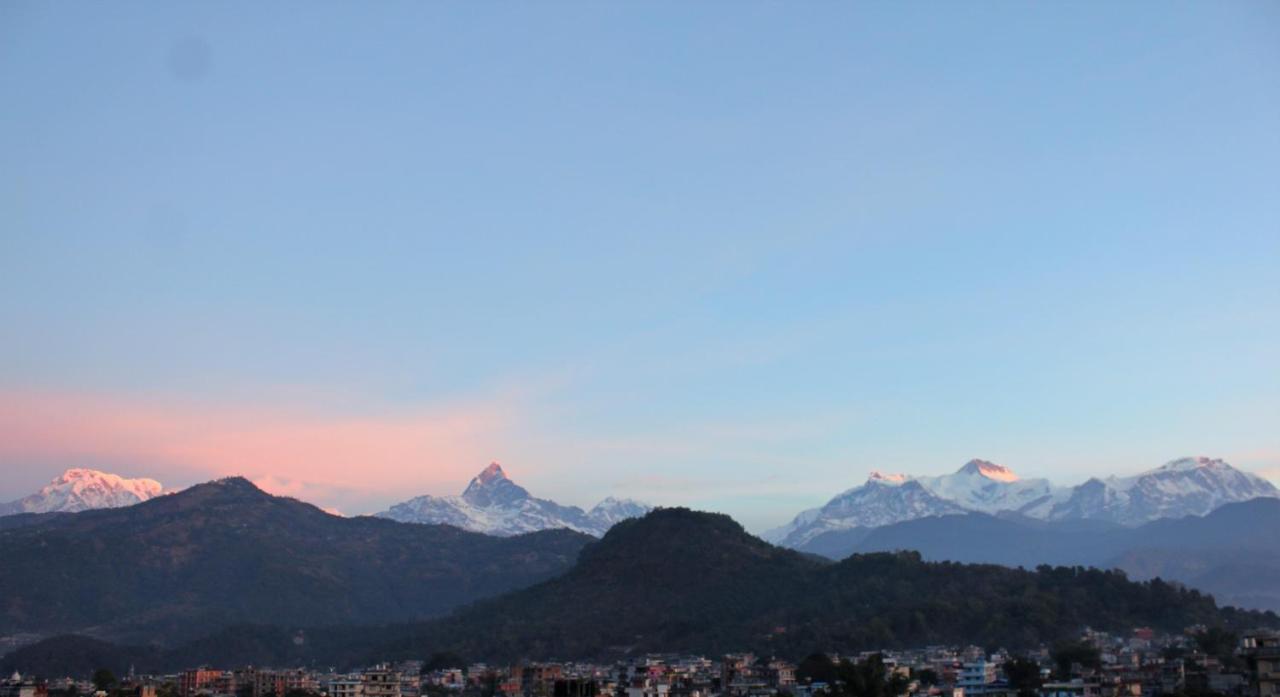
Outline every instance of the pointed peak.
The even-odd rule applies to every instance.
[[[507,477],[500,464],[493,462],[472,479],[462,494],[463,499],[473,504],[486,507],[494,505],[509,504],[515,501],[530,498],[528,492]]]
[[[976,475],[996,481],[1005,482],[1019,481],[1018,475],[1008,468],[985,460],[973,459],[968,462],[959,470],[957,474]]]
[[[490,463],[487,467],[476,476],[474,479],[482,485],[487,485],[495,481],[508,479],[504,471],[499,463],[495,461]]]

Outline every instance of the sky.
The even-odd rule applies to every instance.
[[[455,494],[492,459],[536,495],[586,507],[609,495],[726,512],[758,532],[863,481],[870,470],[943,474],[978,456],[1063,484],[1146,469],[1184,455],[1208,454],[1280,481],[1280,5],[1273,2],[871,3],[706,2],[46,3],[0,2],[0,501],[24,496],[72,465],[156,478],[172,488],[230,474],[354,515],[420,494]]]

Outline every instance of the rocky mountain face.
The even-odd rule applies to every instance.
[[[786,525],[764,533],[765,539],[787,546],[801,548],[815,544],[829,546],[834,532],[843,534],[843,545],[874,528],[930,517],[960,513],[1015,514],[1034,519],[1053,521],[1098,520],[1133,526],[1159,519],[1205,514],[1225,504],[1263,497],[1280,497],[1280,491],[1265,479],[1236,469],[1219,459],[1184,458],[1135,476],[1092,479],[1075,487],[1056,487],[1043,479],[1021,479],[1009,468],[982,460],[972,460],[953,474],[936,476],[873,473],[864,485],[839,494],[821,508],[806,510]]]
[[[439,497],[424,495],[396,505],[376,516],[407,523],[446,524],[491,535],[507,536],[542,530],[564,528],[599,537],[617,522],[644,514],[650,510],[649,506],[632,500],[607,498],[588,512],[574,506],[565,506],[549,500],[537,498],[508,478],[499,464],[494,462],[473,478],[461,495]]]
[[[0,504],[0,516],[27,513],[78,512],[88,510],[129,506],[160,496],[163,492],[163,486],[155,480],[142,478],[130,479],[92,469],[74,468],[66,471],[37,492],[16,501]]]
[[[441,525],[411,525],[370,517],[342,518],[297,500],[268,495],[243,478],[230,478],[196,486],[128,507],[30,517],[25,525],[0,529],[0,558],[6,560],[0,578],[0,634],[75,632],[144,643],[173,643],[235,623],[295,624],[400,622],[439,615],[461,605],[543,580],[569,569],[591,537],[568,530],[550,530],[502,539]]]

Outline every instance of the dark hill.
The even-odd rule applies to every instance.
[[[783,609],[809,588],[817,573],[827,565],[790,550],[774,547],[747,533],[728,516],[670,507],[615,525],[600,542],[584,549],[579,563],[568,574],[525,590],[487,601],[443,621],[419,628],[428,645],[445,644],[468,655],[500,657],[577,657],[632,651],[732,649],[757,629],[759,615]],[[416,641],[398,647],[412,653]]]
[[[16,514],[0,515],[0,530],[12,528],[22,527],[44,523],[59,517],[70,515],[69,513],[55,512],[57,513],[20,513]]]
[[[926,562],[915,552],[859,554],[834,564],[763,543],[726,516],[679,509],[659,509],[642,518],[617,524],[602,540],[583,549],[579,563],[565,574],[530,587],[476,603],[441,619],[392,626],[310,628],[237,626],[160,654],[141,654],[137,664],[165,670],[200,664],[354,665],[452,651],[470,660],[561,659],[607,658],[656,651],[714,653],[741,650],[799,658],[818,648],[840,652],[941,643],[969,643],[1024,648],[1075,636],[1085,626],[1118,632],[1145,625],[1174,633],[1194,624],[1236,628],[1280,624],[1275,615],[1218,608],[1209,596],[1160,581],[1131,582],[1121,573],[1070,567],[1045,567],[1032,571],[997,566]],[[0,670],[19,669],[47,654],[39,644],[4,658]],[[68,663],[55,672],[83,672],[95,666]]]
[[[1122,631],[1145,625],[1176,632],[1192,624],[1273,623],[1277,617],[1219,609],[1211,597],[1158,581],[1132,583],[1122,573],[1070,567],[1023,570],[997,566],[926,562],[913,552],[856,555],[836,564],[825,564],[757,540],[724,516],[666,508],[614,528],[601,542],[584,550],[579,564],[565,576],[476,605],[445,619],[420,625],[408,636],[380,651],[389,655],[426,655],[440,649],[484,659],[606,657],[628,652],[687,651],[712,654],[732,650],[799,656],[818,648],[839,651],[936,643],[999,644],[1026,647],[1071,636],[1085,626]]]
[[[568,531],[548,531],[510,538],[491,537],[446,526],[412,525],[368,517],[344,519],[297,500],[268,495],[240,477],[197,486],[130,507],[48,517],[0,531],[0,555],[6,567],[0,578],[0,634],[74,632],[135,642],[171,642],[198,637],[226,625],[243,622],[319,625],[403,621],[441,615],[460,605],[544,580],[569,568],[590,537]]]

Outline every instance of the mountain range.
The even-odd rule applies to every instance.
[[[29,513],[71,512],[128,506],[160,496],[164,490],[160,483],[152,479],[130,479],[90,469],[74,468],[68,470],[35,493],[15,501],[0,504],[0,516]]]
[[[14,515],[17,524],[0,528],[0,555],[6,569],[0,576],[0,635],[70,632],[123,640],[173,644],[240,621],[280,624],[342,624],[408,621],[441,615],[460,605],[549,578],[566,570],[592,537],[569,530],[548,530],[510,537],[493,537],[443,525],[404,524],[379,518],[334,516],[299,500],[268,495],[243,478],[230,478],[202,484],[127,507],[79,512]]]
[[[1119,632],[1141,625],[1174,632],[1195,624],[1233,628],[1279,625],[1277,615],[1218,607],[1210,596],[1161,581],[1133,582],[1120,572],[1068,567],[1044,567],[1031,571],[998,566],[927,562],[914,552],[858,554],[836,563],[771,545],[750,535],[728,516],[680,509],[656,509],[642,518],[620,521],[602,539],[583,546],[576,564],[548,580],[467,606],[439,619],[390,625],[320,626],[301,624],[237,625],[167,649],[121,645],[75,636],[54,637],[5,656],[0,668],[49,675],[81,674],[104,665],[120,671],[131,664],[144,673],[195,665],[351,665],[452,652],[466,661],[609,658],[658,651],[711,654],[734,650],[799,659],[815,649],[850,653],[865,649],[959,643],[1027,648],[1077,635],[1084,626]],[[275,590],[286,603],[294,592],[282,583]]]
[[[375,516],[406,523],[443,524],[490,535],[511,536],[542,530],[567,529],[600,537],[616,522],[646,514],[652,507],[630,499],[605,498],[589,511],[536,497],[507,477],[500,464],[494,462],[474,477],[461,495],[438,497],[424,495],[393,506]],[[0,529],[27,524],[20,514],[68,513],[129,506],[160,496],[165,491],[160,483],[151,479],[130,479],[90,469],[77,468],[67,470],[39,491],[21,499],[0,505]]]
[[[1016,514],[966,513],[916,519],[877,528],[858,528],[822,533],[797,548],[837,560],[853,554],[913,549],[927,560],[972,563],[992,563],[1030,568],[1045,564],[1121,569],[1134,579],[1164,578],[1209,592],[1223,604],[1280,611],[1280,534],[1280,499],[1266,497],[1221,506],[1205,516],[1159,519],[1134,528],[1097,520],[1043,521]]]
[[[1280,492],[1267,480],[1236,469],[1218,458],[1183,458],[1134,476],[1094,478],[1074,487],[1058,487],[1043,479],[1023,479],[1006,467],[982,460],[971,460],[953,474],[937,476],[872,473],[864,484],[839,494],[823,506],[801,512],[786,525],[764,532],[762,538],[788,547],[805,548],[818,537],[851,530],[866,530],[922,518],[968,513],[1013,514],[1046,521],[1095,520],[1135,526],[1158,519],[1206,514],[1222,505],[1262,497],[1280,497]],[[418,496],[375,515],[401,522],[449,525],[490,535],[509,536],[547,529],[565,528],[599,537],[618,521],[643,515],[651,506],[628,499],[607,498],[588,511],[534,496],[510,479],[497,462],[491,464],[471,480],[460,496]],[[130,479],[79,467],[67,471],[34,494],[0,506],[0,528],[24,525],[23,513],[75,512],[133,505],[165,493],[160,483],[150,479]]]
[[[1154,520],[1206,514],[1227,503],[1280,497],[1280,490],[1263,478],[1241,471],[1218,459],[1200,457],[1180,459],[1136,475],[1125,477],[1092,478],[1076,487],[1056,487],[1044,479],[1023,479],[1007,467],[982,460],[972,460],[951,475],[919,476],[873,472],[864,484],[837,495],[822,507],[803,511],[785,525],[765,532],[763,538],[784,546],[804,549],[823,536],[876,528],[923,518],[969,513],[1012,514],[1043,521],[1099,521],[1134,527]]]
[[[598,537],[603,536],[616,522],[646,514],[652,507],[629,499],[606,498],[589,511],[535,497],[508,477],[498,463],[494,462],[472,479],[461,495],[438,497],[428,495],[420,496],[396,505],[376,515],[383,518],[409,523],[446,524],[468,530],[492,535],[507,536],[548,529],[565,528]]]

